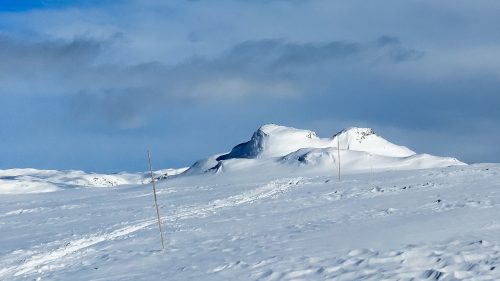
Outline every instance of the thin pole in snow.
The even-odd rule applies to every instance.
[[[369,156],[370,170],[370,183],[372,182],[373,178],[373,164],[372,159],[372,155],[370,152]]]
[[[372,161],[373,157],[372,159],[372,154],[370,154],[370,158],[371,162],[370,160],[371,168],[371,173],[373,179],[373,159]]]
[[[337,144],[338,160],[338,181],[342,180],[341,179],[341,172],[340,155],[340,144],[339,139],[340,135],[338,135],[337,138]]]
[[[150,171],[152,187],[153,187],[154,201],[158,221],[158,225],[160,232],[160,234],[162,249],[165,249],[164,244],[164,237],[162,228],[161,221],[158,204],[157,203],[157,198],[155,182],[152,169],[150,151],[148,150],[147,149],[149,167]]]

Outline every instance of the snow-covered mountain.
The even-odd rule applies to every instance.
[[[244,177],[251,177],[257,173],[268,178],[273,178],[276,174],[285,175],[329,175],[337,172],[340,153],[340,163],[343,174],[443,167],[465,164],[454,158],[440,157],[424,154],[417,154],[406,147],[394,144],[377,135],[371,128],[351,128],[343,130],[329,138],[319,138],[315,132],[272,124],[268,124],[261,127],[254,132],[250,140],[236,146],[228,153],[220,154],[198,161],[189,168],[173,169],[167,169],[155,171],[155,178],[163,179],[173,176],[180,176],[218,174],[238,174]],[[149,173],[125,173],[105,174],[91,173],[75,170],[64,171],[27,169],[0,170],[0,194],[15,193],[48,192],[77,187],[109,187],[123,185],[150,183]]]
[[[463,165],[464,163],[454,158],[446,157],[439,157],[426,154],[418,154],[406,147],[394,144],[379,136],[371,128],[351,128],[343,130],[330,138],[319,138],[315,132],[272,124],[261,126],[253,135],[250,140],[234,147],[229,153],[213,156],[196,162],[184,173],[185,175],[215,172],[231,172],[252,171],[257,172],[273,170],[288,170],[292,172],[319,173],[336,170],[340,162],[343,173],[354,173],[370,171],[405,170]]]

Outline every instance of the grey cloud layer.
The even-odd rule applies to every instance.
[[[76,116],[86,120],[96,120],[103,119],[110,124],[116,123],[128,127],[140,126],[151,106],[161,107],[188,101],[198,102],[206,100],[229,102],[243,99],[250,100],[265,96],[289,97],[306,94],[308,80],[300,75],[307,69],[314,71],[321,64],[329,73],[342,70],[344,66],[368,67],[372,64],[384,61],[395,63],[422,58],[423,52],[403,47],[398,38],[385,36],[368,43],[337,41],[321,43],[300,43],[279,39],[241,42],[214,58],[194,57],[176,65],[167,65],[160,63],[147,63],[131,66],[101,63],[99,57],[105,48],[113,42],[104,42],[87,39],[78,39],[67,42],[62,41],[22,42],[5,36],[0,38],[0,58],[4,59],[0,70],[3,74],[1,79],[3,92],[30,95],[71,95],[71,107]]]

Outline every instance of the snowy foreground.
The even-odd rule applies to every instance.
[[[500,280],[500,166],[496,163],[412,171],[399,171],[350,175],[338,182],[334,173],[330,176],[308,176],[249,181],[216,175],[173,178],[159,182],[159,199],[167,235],[166,249],[162,252],[152,204],[151,186],[147,185],[134,185],[105,188],[71,188],[49,193],[6,195],[0,196],[0,280],[270,280],[313,279],[356,280],[408,280],[412,279],[451,280],[459,279]]]

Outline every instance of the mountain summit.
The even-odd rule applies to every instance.
[[[373,130],[369,128],[360,128],[354,127],[343,130],[335,135],[331,138],[319,138],[315,132],[309,130],[305,130],[271,124],[267,124],[259,128],[248,142],[242,143],[234,147],[229,153],[218,157],[217,161],[235,158],[262,158],[283,156],[303,148],[319,148],[336,147],[339,143],[340,149],[362,151],[380,155],[399,157],[411,156],[416,153],[405,147],[393,144],[375,134]]]
[[[440,157],[424,154],[418,154],[406,147],[394,144],[377,135],[373,129],[353,127],[341,131],[330,138],[320,138],[314,131],[282,126],[274,124],[267,124],[255,131],[249,141],[237,145],[228,153],[213,156],[196,162],[185,174],[196,174],[210,172],[245,171],[263,169],[268,173],[275,169],[291,169],[295,172],[299,170],[320,172],[324,170],[330,171],[339,161],[339,153],[344,167],[344,171],[349,173],[362,172],[369,170],[389,170],[430,168],[465,164],[454,158]]]

